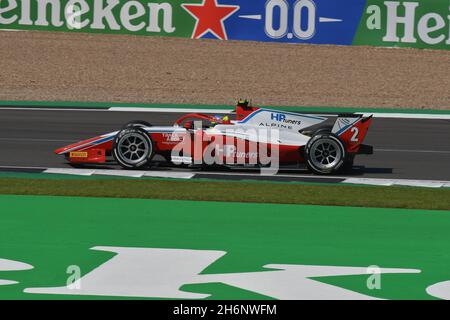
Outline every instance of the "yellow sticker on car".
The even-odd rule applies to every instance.
[[[70,157],[73,158],[87,158],[88,156],[88,152],[70,152]]]

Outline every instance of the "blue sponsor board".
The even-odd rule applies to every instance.
[[[276,42],[299,43],[326,44],[351,45],[359,24],[366,2],[365,0],[348,0],[344,1],[328,0],[217,0],[218,5],[228,5],[240,7],[234,13],[222,21],[229,40],[278,41]],[[211,33],[207,33],[202,38],[218,39]]]

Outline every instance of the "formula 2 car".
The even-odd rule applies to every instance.
[[[171,126],[154,126],[144,121],[133,121],[124,125],[120,130],[109,133],[57,149],[54,153],[64,156],[71,164],[101,164],[115,162],[127,169],[139,169],[151,166],[156,155],[160,155],[166,161],[196,167],[215,165],[267,166],[275,162],[280,165],[306,164],[311,171],[318,174],[330,174],[351,167],[356,154],[373,154],[373,147],[362,144],[372,120],[372,116],[366,117],[354,114],[342,114],[335,117],[279,111],[251,106],[246,100],[239,100],[235,110],[235,120],[230,120],[229,116],[217,116],[195,113],[183,115]]]

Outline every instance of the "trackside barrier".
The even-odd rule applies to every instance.
[[[205,38],[227,40],[242,40],[321,44],[392,46],[438,49],[448,50],[450,46],[450,2],[446,0],[422,0],[394,1],[372,0],[195,0],[6,0],[0,0],[0,29],[25,30],[34,30],[166,36],[182,37],[198,39]]]

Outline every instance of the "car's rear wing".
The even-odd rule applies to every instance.
[[[363,145],[362,143],[372,122],[372,115],[368,117],[364,117],[363,115],[355,114],[340,114],[334,124],[332,129],[332,133],[338,136],[344,142],[346,146],[347,152],[354,153],[373,154],[373,148],[367,145]]]

